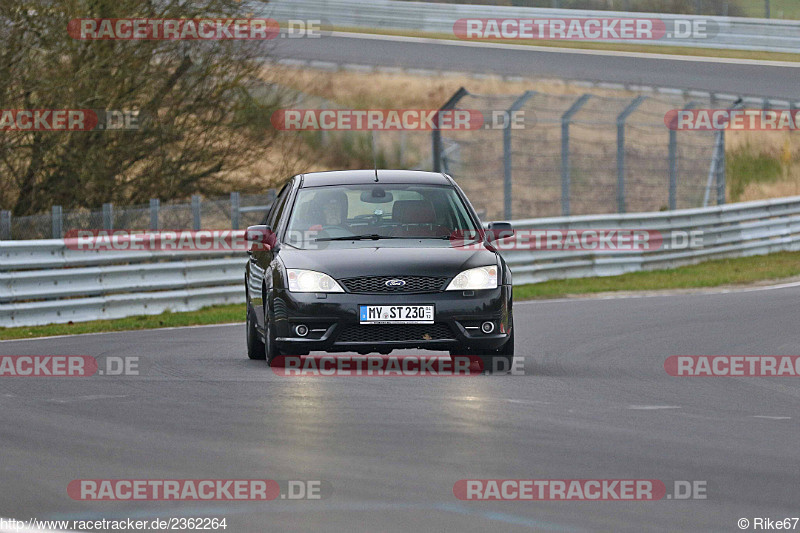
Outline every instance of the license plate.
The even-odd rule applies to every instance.
[[[434,324],[434,305],[400,305],[384,306],[360,305],[360,324]]]

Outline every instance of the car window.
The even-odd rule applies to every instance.
[[[277,231],[277,224],[284,210],[287,198],[291,189],[291,181],[282,188],[273,204],[267,217],[266,224]]]
[[[432,185],[402,184],[371,184],[363,185],[318,187],[302,189],[298,192],[288,229],[292,244],[299,240],[310,241],[361,235],[376,235],[382,237],[417,239],[422,238],[448,239],[456,232],[477,231],[462,200],[452,187]]]

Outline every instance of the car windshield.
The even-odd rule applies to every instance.
[[[366,185],[348,185],[308,188],[299,191],[289,223],[286,241],[296,247],[308,247],[318,242],[355,239],[366,240],[401,239],[450,239],[456,236],[476,235],[477,229],[460,197],[452,187],[444,186],[409,184],[375,184]]]

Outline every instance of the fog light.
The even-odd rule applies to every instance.
[[[305,325],[301,324],[295,327],[295,332],[299,337],[303,337],[307,336],[309,332],[309,328]]]
[[[483,323],[481,327],[482,331],[486,334],[490,334],[494,331],[495,327],[494,323],[489,321]]]

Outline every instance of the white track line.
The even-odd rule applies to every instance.
[[[626,294],[598,296],[586,296],[567,298],[515,301],[513,305],[553,303],[576,302],[616,300],[664,297],[689,296],[701,296],[755,292],[800,287],[800,281],[788,283],[768,286],[739,288],[713,289],[699,289],[696,291],[686,292],[682,289],[676,289],[677,292],[672,293],[642,294]]]

